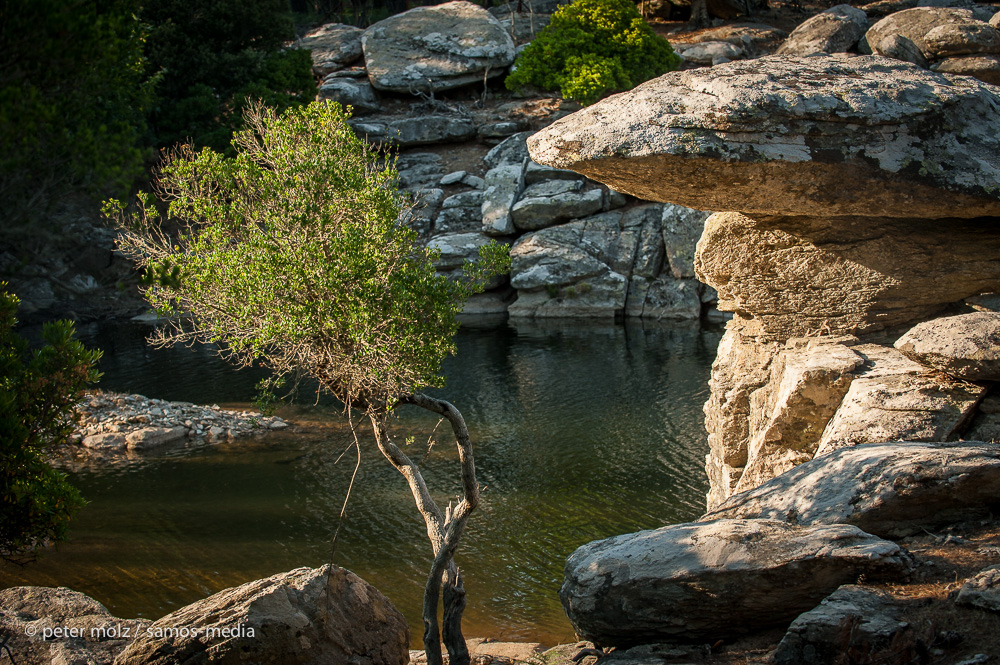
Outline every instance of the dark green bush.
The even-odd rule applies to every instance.
[[[506,87],[512,91],[528,84],[550,90],[559,90],[562,96],[586,104],[594,103],[606,94],[629,89],[645,81],[677,68],[680,62],[667,40],[655,34],[630,0],[577,0],[570,5],[561,7],[553,14],[551,22],[525,49],[516,62],[516,67],[506,80]]]
[[[11,0],[0,3],[0,147],[0,207],[6,227],[40,220],[49,207],[74,191],[98,195],[125,193],[143,167],[147,155],[140,147],[146,137],[146,120],[152,89],[144,77],[142,28],[135,16],[139,0]]]
[[[151,72],[158,73],[160,80],[157,88],[159,102],[151,117],[158,146],[168,146],[190,140],[198,147],[210,147],[222,151],[228,148],[233,131],[241,127],[244,107],[250,99],[258,99],[278,110],[309,103],[316,95],[309,52],[302,50],[283,50],[284,44],[295,37],[288,0],[160,0],[146,3],[141,18],[151,26],[146,50]]]
[[[101,352],[87,350],[74,337],[74,326],[68,320],[46,324],[43,330],[44,347],[32,352],[23,338],[14,331],[18,298],[6,291],[6,284],[0,283],[0,559],[15,561],[30,560],[41,545],[64,537],[70,517],[84,502],[77,490],[67,483],[65,475],[53,469],[48,462],[47,455],[52,446],[65,442],[72,430],[72,408],[82,389],[99,378],[95,366]]]

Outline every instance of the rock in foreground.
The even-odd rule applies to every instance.
[[[772,520],[719,520],[711,522],[682,524],[595,541],[577,549],[567,561],[560,597],[577,634],[603,646],[624,646],[665,641],[725,639],[758,629],[787,623],[843,584],[854,582],[861,573],[871,580],[899,576],[909,568],[909,558],[898,546],[848,525],[799,527]]]
[[[355,665],[405,665],[409,660],[409,632],[404,618],[380,592],[349,571],[328,565],[317,569],[301,568],[226,590],[169,614],[150,625],[115,661],[116,665],[174,665],[178,663],[214,663],[297,664],[348,663]]]
[[[1000,95],[994,87],[967,77],[936,74],[907,63],[874,56],[852,57],[842,54],[804,57],[771,56],[704,69],[670,73],[598,103],[553,124],[528,139],[529,150],[535,162],[573,170],[638,198],[680,204],[691,208],[741,212],[752,215],[873,216],[908,218],[1000,216]]]

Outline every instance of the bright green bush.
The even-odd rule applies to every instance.
[[[6,284],[0,282],[0,559],[19,561],[30,560],[41,545],[64,537],[70,517],[84,503],[78,491],[67,482],[65,475],[53,469],[46,458],[52,445],[64,443],[72,429],[70,415],[81,390],[100,376],[94,367],[101,352],[87,350],[74,337],[74,326],[69,320],[46,324],[43,331],[44,347],[32,352],[25,340],[14,331],[18,299],[6,290]]]
[[[587,104],[593,103],[608,93],[631,89],[638,84],[677,68],[681,62],[667,40],[655,34],[636,9],[631,0],[577,0],[571,4],[560,8],[553,14],[550,24],[527,46],[518,59],[515,68],[506,80],[506,87],[512,91],[528,84],[550,90],[560,90],[561,96]]]

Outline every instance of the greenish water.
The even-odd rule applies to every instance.
[[[482,509],[474,514],[457,556],[470,597],[465,622],[466,636],[556,643],[574,639],[557,597],[564,560],[577,546],[594,539],[690,519],[701,513],[707,484],[702,466],[707,448],[701,408],[721,330],[681,324],[596,325],[572,322],[563,324],[504,324],[495,328],[464,327],[457,338],[459,353],[445,365],[448,387],[436,392],[457,404],[470,425],[483,497]],[[229,443],[196,445],[144,455],[95,460],[77,456],[66,461],[73,480],[90,502],[72,525],[71,539],[28,568],[0,566],[0,585],[65,585],[94,596],[120,617],[156,617],[221,589],[300,566],[316,566],[329,559],[329,543],[353,466],[353,454],[335,464],[351,437],[339,410],[323,406],[285,410],[295,429]],[[431,558],[424,528],[402,476],[389,466],[362,431],[363,460],[334,559],[387,594],[409,620],[414,641],[419,640],[421,593]],[[105,348],[103,388],[222,405],[248,401],[255,379],[222,366],[207,349],[148,349],[141,340],[146,331],[133,325],[83,330],[89,342]],[[437,421],[418,410],[406,410],[394,424],[397,442],[412,434],[416,440],[409,452],[422,460],[426,480],[441,504],[460,494],[457,457],[443,425],[429,454],[426,443]]]

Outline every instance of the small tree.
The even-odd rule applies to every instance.
[[[397,188],[395,165],[379,165],[379,156],[353,134],[340,107],[332,103],[315,103],[280,115],[257,104],[246,114],[246,129],[233,136],[234,159],[207,149],[197,153],[185,146],[168,156],[158,175],[158,193],[180,230],[175,238],[166,233],[148,197],[141,197],[138,211],[129,215],[116,200],[105,207],[123,232],[120,249],[146,271],[145,297],[160,312],[175,318],[151,340],[161,345],[198,341],[222,343],[225,355],[244,366],[260,359],[280,378],[299,371],[318,381],[319,387],[369,419],[378,449],[405,478],[425,523],[434,555],[423,602],[424,640],[429,664],[441,663],[437,610],[443,586],[443,639],[454,665],[470,662],[460,625],[465,603],[464,581],[452,558],[468,519],[479,500],[472,446],[463,416],[451,403],[418,392],[425,387],[441,385],[440,363],[454,348],[456,316],[468,296],[509,265],[505,248],[494,243],[485,247],[479,263],[467,266],[466,281],[450,281],[434,271],[432,252],[417,244],[415,233],[400,223],[408,204]],[[464,495],[455,508],[443,512],[432,499],[418,467],[392,440],[386,427],[389,413],[402,405],[414,405],[447,418],[456,436]]]
[[[78,491],[67,483],[65,475],[53,469],[47,458],[52,446],[64,443],[72,430],[72,408],[84,387],[100,378],[94,366],[102,353],[88,350],[74,338],[74,325],[68,321],[49,323],[43,329],[44,346],[32,353],[24,339],[15,332],[18,298],[7,291],[7,283],[0,283],[0,559],[20,563],[34,560],[41,545],[64,538],[71,517],[84,503]]]

